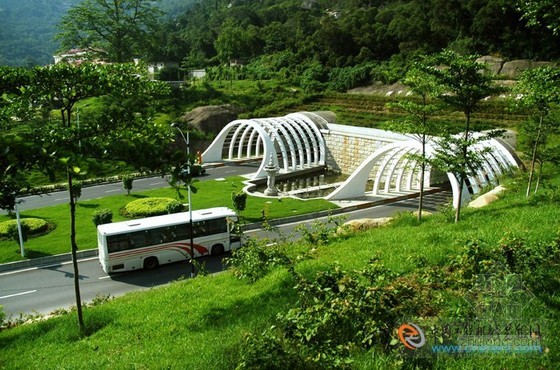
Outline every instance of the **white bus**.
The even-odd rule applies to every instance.
[[[193,246],[190,245],[190,221],[189,212],[184,212],[120,222],[99,225],[97,228],[98,238],[99,260],[104,271],[110,273],[142,269],[152,269],[160,265],[207,255],[218,255],[224,252],[240,247],[241,243],[240,235],[234,232],[238,217],[234,211],[225,207],[212,208],[192,211]]]

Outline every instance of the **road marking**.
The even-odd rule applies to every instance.
[[[149,186],[161,185],[162,184],[168,184],[165,182],[158,182],[156,183],[150,183]]]
[[[66,261],[64,262],[51,264],[49,265],[43,265],[26,268],[22,269],[18,269],[11,271],[4,272],[0,273],[0,276],[12,275],[25,272],[42,269],[47,269],[57,267],[64,265],[72,264],[72,261]],[[86,258],[80,259],[78,261],[79,263],[98,259],[98,257],[88,257],[90,258]]]
[[[114,192],[120,191],[122,189],[114,189],[110,190],[106,190],[105,193]]]
[[[228,173],[233,173],[238,171],[234,170],[231,170],[229,171],[225,171],[226,175]]]
[[[99,277],[99,280],[107,279],[111,277],[109,276],[101,276],[103,277]]]
[[[29,291],[18,293],[5,296],[1,296],[0,299],[10,298],[13,297],[29,294],[37,292],[37,290],[31,290],[33,291]]]
[[[53,199],[56,201],[62,201],[69,200],[69,197],[65,197],[63,198],[59,198]]]

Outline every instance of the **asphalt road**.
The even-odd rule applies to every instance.
[[[51,193],[38,195],[34,195],[20,198],[19,210],[21,211],[37,209],[61,204],[65,204],[69,202],[68,191],[58,191]],[[222,178],[251,173],[256,171],[255,164],[248,163],[244,165],[237,165],[216,167],[207,170],[207,174],[198,177],[200,181]],[[107,196],[125,192],[121,182],[112,183],[83,187],[80,200],[98,199]],[[159,188],[169,186],[166,177],[149,177],[147,178],[138,178],[133,181],[133,192]],[[2,210],[4,214],[7,212]]]
[[[72,264],[66,263],[0,274],[0,304],[7,316],[17,317],[21,314],[48,314],[59,308],[66,309],[75,304]],[[116,297],[131,291],[146,289],[162,285],[181,278],[189,278],[191,266],[186,261],[162,266],[152,271],[136,271],[108,276],[100,267],[97,258],[90,258],[79,262],[81,298],[83,302],[90,302],[97,296],[107,296]],[[417,206],[417,199],[413,199],[355,211],[348,213],[348,219],[355,219],[367,217],[384,217],[393,215],[404,210],[414,210]],[[250,173],[255,169],[242,166],[212,168],[203,179],[210,179]],[[109,184],[85,189],[82,194],[83,199],[101,197],[116,191],[122,191],[122,184]],[[134,186],[136,190],[167,186],[164,178],[135,180]],[[425,204],[427,209],[434,209],[446,200],[448,193],[437,193],[426,197]],[[229,255],[218,257],[206,257],[204,261],[209,272],[214,273],[223,270],[222,258]],[[276,235],[262,230],[253,230],[245,233],[252,237],[273,239]],[[301,222],[285,224],[278,227],[284,235],[295,233],[295,229]],[[43,200],[32,197],[25,206],[40,208]],[[48,197],[53,202],[65,202],[57,195],[53,194]],[[312,219],[308,223],[316,220]]]

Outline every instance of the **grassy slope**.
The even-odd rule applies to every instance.
[[[147,196],[176,198],[177,194],[175,190],[169,187],[150,191],[138,192],[132,191],[132,196],[118,195],[97,199],[78,202],[76,219],[77,225],[77,244],[81,250],[97,248],[97,241],[96,230],[92,221],[92,214],[97,210],[107,208],[111,209],[113,213],[113,221],[120,221],[124,219],[119,213],[119,209],[129,202],[138,198]],[[24,245],[30,258],[70,252],[69,230],[70,226],[70,215],[68,205],[65,204],[36,210],[21,212],[21,217],[34,217],[41,218],[56,224],[56,229],[48,234],[43,236],[29,239]],[[266,207],[269,218],[277,218],[283,215],[294,215],[303,214],[335,207],[331,203],[324,200],[315,200],[305,201],[288,198],[278,201],[269,202],[267,198],[250,197],[247,200],[247,208],[241,214],[247,222],[253,222],[261,220],[261,211]],[[192,194],[193,209],[199,209],[220,206],[232,207],[231,193],[239,191],[243,188],[245,179],[241,177],[233,177],[223,181],[202,181],[195,183],[198,190],[196,194]],[[19,253],[19,246],[14,240],[0,240],[0,263],[8,262],[22,259]],[[0,222],[8,220],[8,216],[0,216]],[[186,190],[181,191],[186,197]],[[186,198],[181,201],[186,202]]]
[[[32,325],[26,325],[0,332],[0,368],[53,368],[62,365],[66,368],[158,368],[220,369],[234,367],[240,343],[245,333],[257,332],[273,324],[273,318],[277,312],[285,312],[295,301],[292,277],[283,269],[278,269],[253,285],[238,280],[228,273],[179,282],[143,293],[135,293],[86,310],[86,322],[91,335],[78,339],[75,315],[67,315]],[[310,276],[319,270],[327,269],[336,261],[348,270],[359,268],[374,254],[379,253],[384,263],[393,270],[407,271],[418,256],[425,256],[432,264],[442,264],[459,251],[468,239],[481,239],[493,246],[508,231],[536,240],[549,241],[558,233],[560,209],[556,204],[540,204],[536,206],[528,204],[522,190],[505,194],[501,200],[484,209],[464,211],[461,223],[457,225],[446,222],[443,215],[433,216],[420,225],[405,220],[399,224],[370,231],[318,248],[314,259],[300,262],[295,269]],[[495,358],[474,356],[451,360],[443,358],[425,363],[440,368],[550,368],[559,360],[558,315],[559,300],[553,292],[545,298],[537,294],[537,303],[545,312],[550,325],[545,328],[545,340],[550,352],[544,356],[533,358],[518,356]],[[407,364],[395,356],[369,352],[357,354],[353,368],[396,368]]]

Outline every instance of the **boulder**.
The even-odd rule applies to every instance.
[[[387,224],[393,219],[390,217],[384,217],[380,218],[366,218],[348,221],[338,228],[337,233],[339,235],[343,235],[356,232],[363,231],[373,228],[382,226]]]
[[[468,207],[475,208],[480,208],[485,206],[493,202],[498,199],[498,195],[505,190],[507,190],[502,186],[500,185],[488,192],[483,194],[475,199],[469,203]]]
[[[508,77],[509,78],[517,78],[523,71],[540,67],[547,66],[551,66],[554,64],[550,62],[534,61],[522,59],[523,60],[514,60],[504,63],[500,74]]]
[[[505,61],[501,58],[487,55],[488,56],[483,56],[477,59],[476,61],[480,63],[485,64],[491,72],[495,74],[499,74],[501,72],[504,62]]]
[[[181,118],[182,121],[204,132],[217,134],[229,123],[237,118],[237,114],[232,107],[226,106],[201,106],[203,107],[198,107],[185,114]]]

